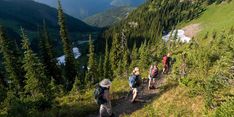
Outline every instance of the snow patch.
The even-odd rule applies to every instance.
[[[77,59],[81,56],[81,54],[79,50],[79,48],[75,47],[73,49],[74,58]],[[58,64],[59,65],[65,65],[65,55],[64,55],[62,56],[61,56],[57,58]]]
[[[178,39],[182,42],[188,43],[191,39],[191,38],[186,36],[185,33],[185,31],[180,29],[179,31],[178,29],[177,38]],[[168,41],[170,37],[171,33],[170,31],[168,34],[162,37],[163,40]],[[173,30],[172,34],[172,38],[175,36],[176,30]]]

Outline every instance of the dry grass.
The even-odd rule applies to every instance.
[[[156,99],[149,105],[142,109],[135,112],[130,116],[135,117],[150,117],[154,116],[167,117],[189,116],[198,117],[202,116],[204,107],[203,97],[199,96],[192,98],[188,96],[188,89],[184,88],[186,87],[177,86],[176,88],[173,88]]]

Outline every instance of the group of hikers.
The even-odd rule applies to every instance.
[[[107,112],[110,117],[114,117],[114,115],[112,111],[111,100],[111,98],[109,90],[111,86],[111,81],[108,79],[103,79],[98,85],[94,92],[95,99],[97,104],[100,105],[99,116],[102,117],[103,117],[105,112]],[[139,67],[135,67],[132,72],[129,78],[129,83],[130,89],[132,96],[131,103],[133,103],[135,102],[139,91],[139,87],[140,87],[142,83],[142,79],[140,75],[140,71]],[[149,90],[154,89],[156,89],[155,85],[156,81],[156,79],[160,77],[159,74],[159,69],[157,63],[155,63],[150,66],[148,78],[149,78],[148,87]],[[161,71],[165,74],[168,73],[170,68],[172,58],[171,60],[171,56],[172,54],[171,52],[166,55],[163,56],[162,61],[163,67],[163,71]]]

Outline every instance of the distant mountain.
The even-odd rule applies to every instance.
[[[56,9],[40,3],[36,2],[32,0],[0,0],[0,25],[2,25],[8,29],[11,34],[8,35],[16,34],[18,34],[13,32],[19,32],[20,27],[22,26],[27,32],[27,33],[33,41],[36,41],[35,39],[37,36],[38,25],[42,25],[43,20],[45,20],[47,24],[50,34],[54,40],[57,47],[60,47],[59,33],[59,29],[57,21],[57,11]],[[96,30],[96,28],[92,27],[81,21],[75,18],[65,14],[66,20],[66,22],[71,39],[75,40],[83,38],[81,34],[92,32]],[[36,44],[36,42],[35,42],[31,45]],[[17,38],[20,36],[14,36]]]
[[[89,17],[83,20],[90,25],[98,27],[104,27],[112,25],[116,23],[117,23],[122,20],[122,19],[127,17],[129,13],[135,9],[134,7],[115,7],[117,8],[113,8],[103,12],[97,14]]]
[[[135,7],[140,5],[140,4],[144,3],[145,0],[61,0],[61,1],[66,13],[80,19],[83,19],[101,12],[106,11],[106,10],[117,6],[117,7],[122,6],[131,6]],[[35,0],[35,1],[43,3],[49,5],[53,7],[57,7],[57,0]]]

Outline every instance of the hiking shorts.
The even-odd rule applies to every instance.
[[[149,74],[148,78],[151,80],[155,80],[157,78],[155,77],[151,77]]]
[[[134,87],[136,88],[131,88],[132,92],[134,93],[134,92],[138,93],[139,89],[139,87]]]
[[[101,117],[105,116],[105,112],[107,112],[110,117],[112,114],[112,109],[111,104],[109,101],[108,103],[102,104],[100,106],[100,111],[99,109],[100,117]]]

